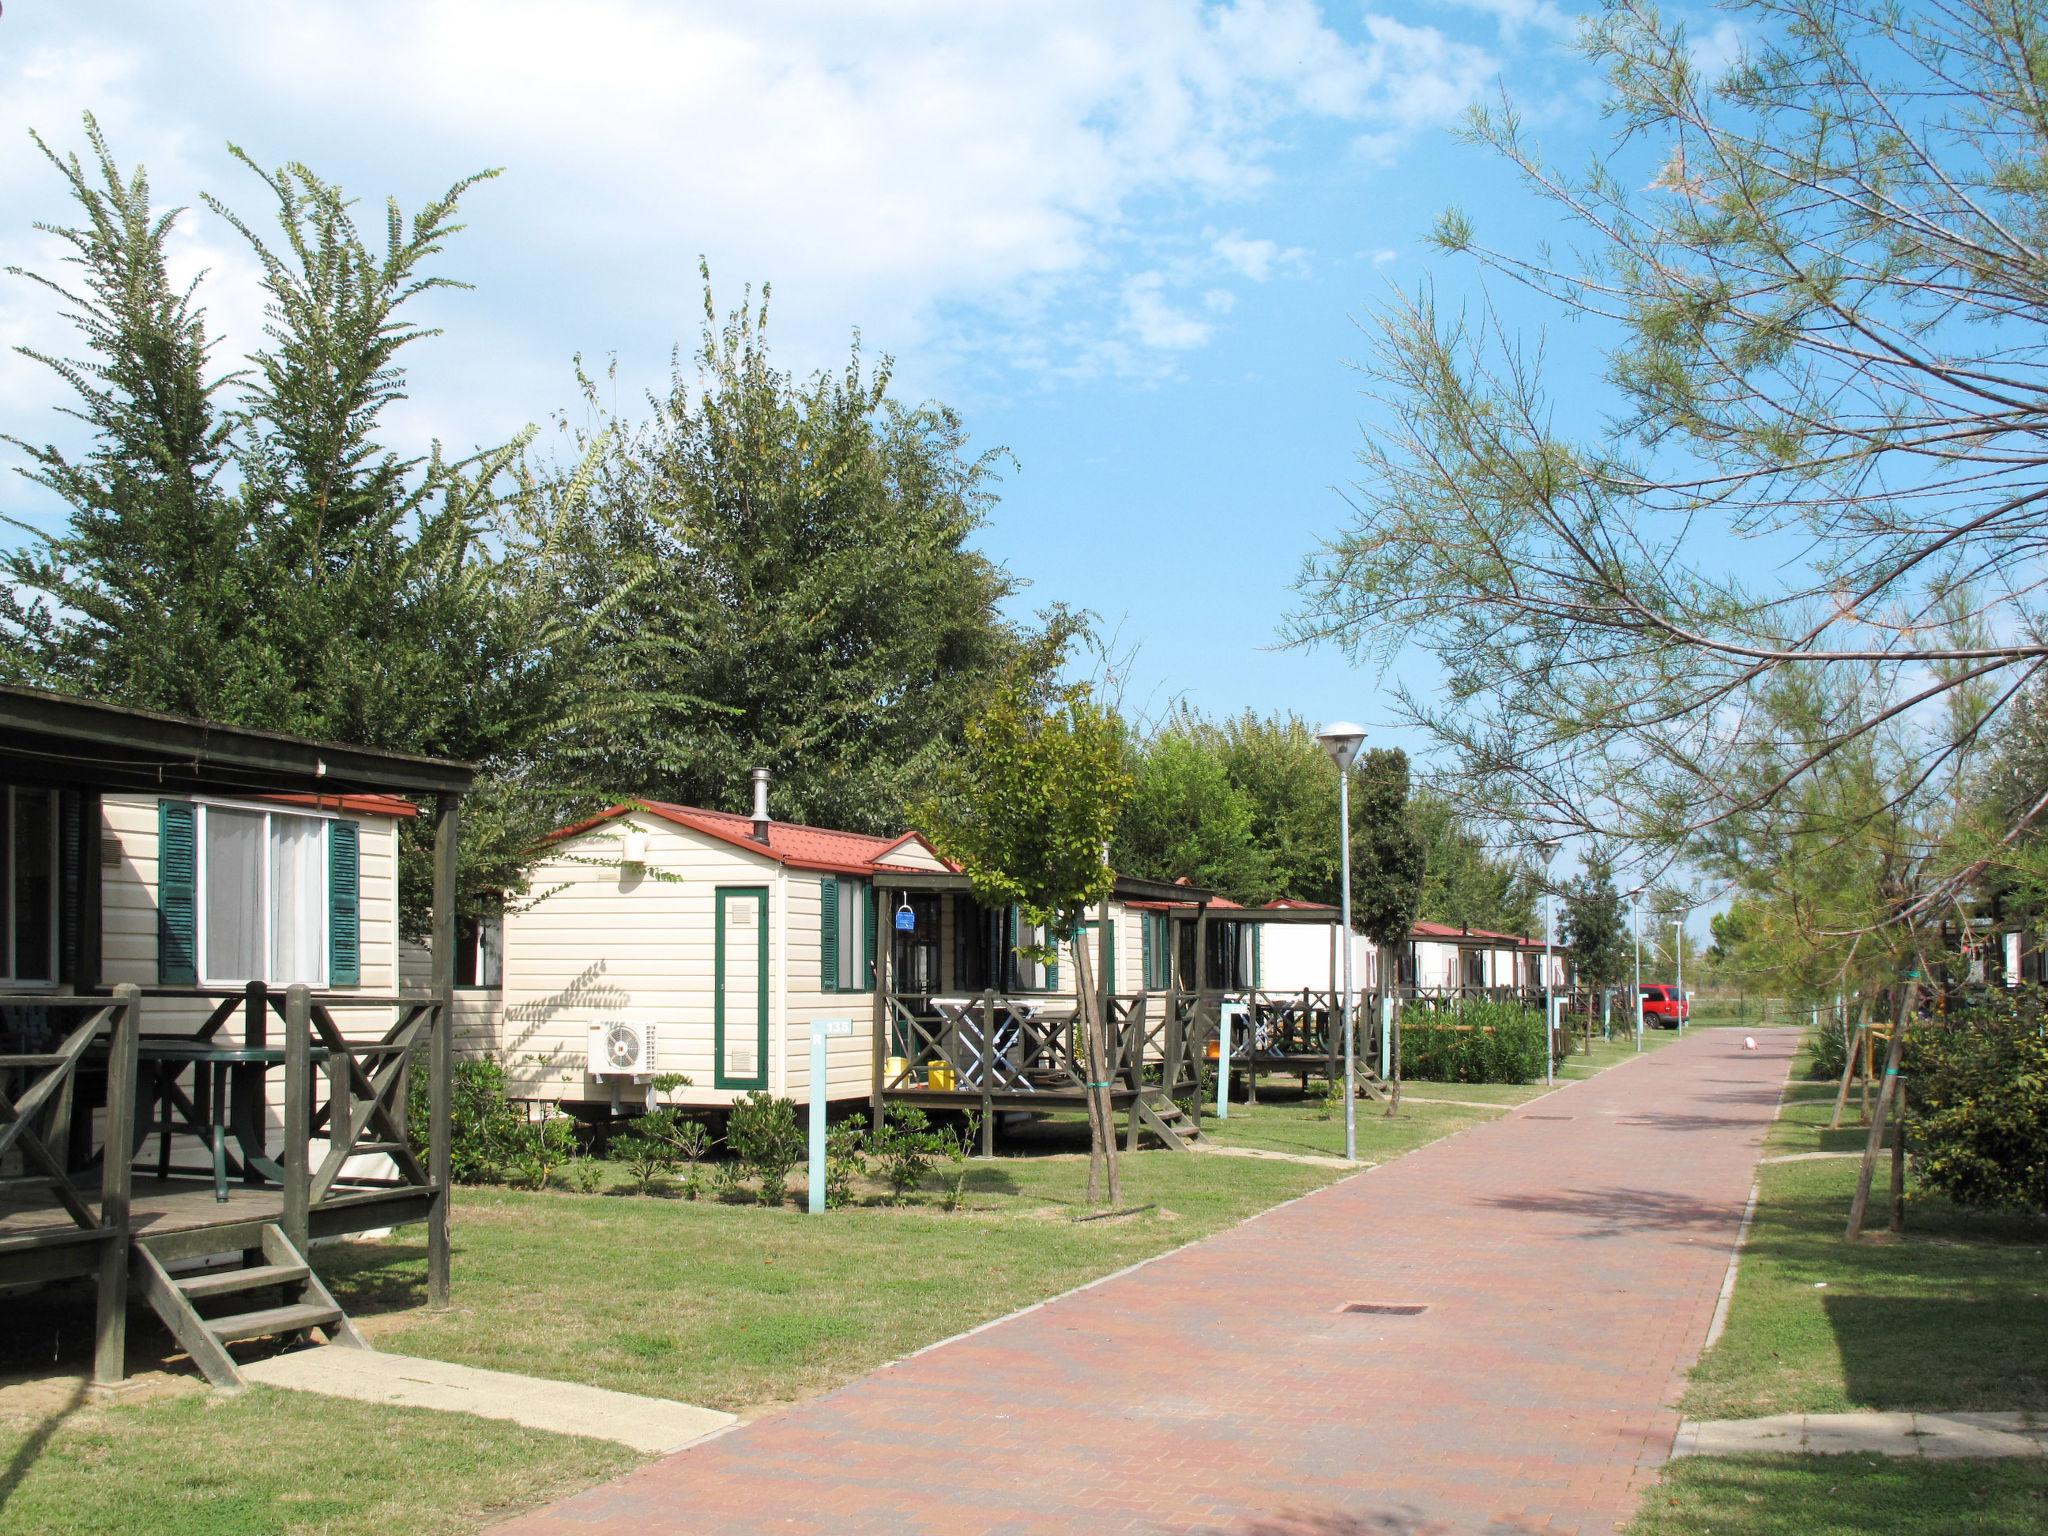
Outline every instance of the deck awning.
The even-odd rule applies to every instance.
[[[416,755],[326,742],[86,700],[25,687],[0,686],[0,777],[107,791],[366,793],[459,794],[471,789],[474,773],[467,764]]]

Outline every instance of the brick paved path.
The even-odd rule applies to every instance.
[[[1679,1421],[1671,1405],[1706,1335],[1763,1138],[1797,1042],[1796,1031],[1759,1031],[1754,1055],[1735,1031],[1711,1029],[1101,1284],[939,1348],[516,1522],[519,1536],[733,1532],[1238,1531],[1290,1536],[1521,1530],[1608,1532],[1625,1523],[1669,1450]],[[1344,1315],[1351,1302],[1426,1303],[1417,1316]]]

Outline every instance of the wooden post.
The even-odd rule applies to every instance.
[[[1891,1205],[1889,1229],[1894,1234],[1902,1234],[1904,1226],[1904,1207],[1908,1102],[1907,1086],[1902,1077],[1896,1089],[1896,1109],[1892,1150],[1890,1188]]]
[[[1870,998],[1865,996],[1853,1032],[1849,1033],[1845,1041],[1845,1061],[1829,1128],[1839,1129],[1846,1104],[1850,1084],[1855,1074],[1858,1051],[1864,1048],[1867,1041],[1871,1006]],[[1846,1028],[1848,1022],[1845,1015],[1843,1022]]]
[[[993,989],[985,989],[982,1004],[983,1020],[982,1045],[980,1155],[986,1159],[994,1156],[993,1137],[992,1084],[995,1071],[996,1050]]]
[[[1907,1018],[1911,1012],[1918,982],[1908,979],[1895,986],[1896,1004],[1885,1070],[1867,1140],[1846,1232],[1848,1239],[1860,1237],[1867,1210],[1878,1153],[1883,1144],[1885,1125],[1896,1091]]]
[[[874,890],[876,936],[874,957],[873,1032],[871,1075],[871,1122],[873,1131],[879,1133],[884,1126],[885,1109],[884,1092],[885,1076],[884,1069],[890,1025],[888,995],[888,981],[893,942],[893,931],[881,927],[882,893],[878,885]]]
[[[105,1132],[99,1225],[103,1233],[97,1280],[94,1385],[117,1386],[125,1377],[125,1362],[130,1234],[130,1187],[134,1145],[132,1129],[136,1096],[141,993],[135,984],[125,983],[114,988],[107,1072]],[[97,839],[90,857],[97,862]]]
[[[309,1239],[310,1174],[309,1161],[313,1082],[311,1063],[311,991],[301,983],[287,988],[285,1019],[284,1143],[280,1160],[283,1174],[283,1226],[288,1240],[303,1254]]]
[[[435,1013],[430,1025],[430,1075],[429,1179],[433,1189],[429,1214],[428,1275],[428,1305],[439,1308],[448,1306],[450,1275],[449,1221],[452,1178],[452,1035],[454,976],[457,940],[456,921],[460,794],[444,793],[435,795],[435,837],[431,910],[431,963]]]
[[[253,1125],[259,1145],[266,1144],[268,1135],[267,1100],[268,1070],[259,1065],[250,1067],[237,1085],[247,1100],[247,1107],[237,1111],[245,1116],[245,1124]],[[243,1011],[245,1044],[253,1050],[266,1047],[268,1031],[268,1010],[267,989],[262,981],[251,981],[246,985]],[[245,1159],[244,1183],[259,1185],[264,1181],[261,1170]]]

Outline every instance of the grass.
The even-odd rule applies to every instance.
[[[1842,1235],[1860,1164],[1854,1157],[1761,1165],[1757,1211],[1742,1258],[1725,1333],[1695,1368],[1681,1407],[1692,1418],[1742,1418],[1794,1412],[2048,1410],[2048,1221],[1962,1211],[1928,1191],[1908,1189],[1906,1232],[1849,1243]],[[1884,1536],[1935,1531],[2037,1532],[2048,1528],[2048,1464],[2030,1460],[1959,1461],[1853,1456],[1753,1456],[1679,1459],[1670,1463],[1629,1529],[1634,1536]],[[1842,1130],[1829,1131],[1835,1085],[1794,1075],[1765,1146],[1765,1156],[1861,1150],[1866,1140],[1853,1096]]]
[[[1975,1536],[2035,1536],[2048,1527],[2048,1462],[2033,1460],[1976,1461],[1836,1456],[1760,1456],[1739,1458],[1688,1458],[1673,1462],[1628,1529],[1630,1536],[1929,1536],[1933,1533],[1971,1532]]]
[[[1696,1418],[1750,1417],[1787,1412],[1994,1410],[2048,1410],[2048,1221],[1962,1211],[1931,1192],[1909,1188],[1905,1234],[1847,1243],[1842,1234],[1860,1163],[1855,1157],[1762,1166],[1757,1214],[1743,1255],[1726,1333],[1696,1368],[1681,1406]],[[1833,1090],[1795,1083],[1767,1145],[1767,1155],[1816,1150],[1860,1151],[1866,1134],[1849,1111],[1843,1131],[1827,1131]],[[1887,1165],[1880,1165],[1879,1227]]]
[[[549,1434],[465,1415],[385,1407],[257,1388],[231,1399],[191,1390],[167,1399],[102,1406],[77,1403],[28,1416],[0,1413],[0,1530],[27,1536],[316,1536],[394,1532],[423,1536],[474,1530],[628,1469],[641,1458],[607,1442]],[[395,1476],[392,1453],[402,1455],[402,1472]]]
[[[743,1413],[822,1392],[922,1346],[1217,1230],[1332,1180],[1336,1171],[1285,1163],[1194,1156],[1158,1151],[1123,1160],[1124,1203],[1134,1214],[1083,1223],[1086,1159],[1068,1155],[1000,1159],[971,1165],[965,1209],[947,1214],[929,1196],[910,1206],[856,1205],[811,1217],[792,1207],[774,1211],[708,1200],[462,1190],[453,1215],[455,1306],[440,1315],[423,1310],[424,1250],[413,1236],[328,1250],[320,1266],[332,1289],[381,1346],[412,1354],[676,1399]]]

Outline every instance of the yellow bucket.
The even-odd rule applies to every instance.
[[[947,1092],[955,1091],[956,1079],[955,1069],[947,1063],[935,1061],[928,1064],[927,1071],[928,1086],[932,1091]]]
[[[896,1085],[908,1074],[908,1059],[899,1055],[893,1055],[885,1058],[884,1085]]]

